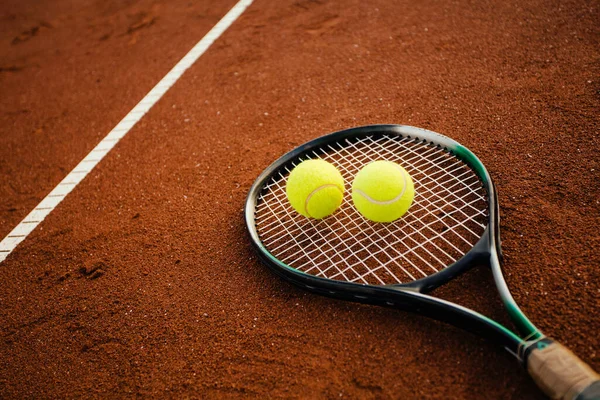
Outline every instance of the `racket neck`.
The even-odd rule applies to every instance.
[[[521,310],[514,299],[503,276],[501,265],[502,255],[500,233],[500,212],[496,188],[485,168],[481,165],[483,172],[480,176],[487,185],[487,189],[490,197],[490,219],[488,228],[485,236],[486,246],[489,250],[489,264],[491,268],[496,286],[506,310],[517,329],[524,339],[524,342],[531,341],[536,341],[544,336],[526,316]]]
[[[490,263],[495,283],[502,301],[511,319],[515,325],[518,331],[526,341],[532,340],[536,340],[542,337],[543,335],[539,330],[525,315],[519,307],[510,292],[506,282],[503,276],[498,255],[495,246],[490,246],[491,250]]]

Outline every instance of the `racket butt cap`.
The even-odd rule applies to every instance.
[[[539,387],[552,399],[573,400],[600,400],[600,376],[567,348],[556,342],[545,340],[543,342],[535,343],[527,359],[527,370]]]

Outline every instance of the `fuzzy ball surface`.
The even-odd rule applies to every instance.
[[[406,170],[398,164],[390,161],[374,161],[363,167],[355,177],[352,186],[352,199],[357,210],[366,218],[375,222],[392,222],[403,216],[408,210],[413,202],[415,191],[412,179]]]
[[[344,193],[344,179],[336,167],[332,164],[323,160],[317,159],[302,161],[293,169],[288,178],[286,186],[286,194],[289,201],[293,208],[299,213],[309,218],[322,219],[334,213],[337,208],[341,205]]]

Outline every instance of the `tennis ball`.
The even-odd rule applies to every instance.
[[[328,162],[318,159],[308,160],[302,162],[292,170],[287,180],[286,189],[287,198],[294,209],[303,216],[321,219],[331,214],[341,205],[344,192],[344,180],[337,168]]]
[[[352,186],[352,199],[357,210],[366,218],[375,222],[392,222],[405,214],[411,205],[414,197],[414,184],[408,172],[398,164],[388,161],[374,161],[362,168],[355,177]]]

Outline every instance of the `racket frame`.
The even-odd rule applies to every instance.
[[[339,131],[317,138],[302,145],[282,156],[263,171],[251,187],[245,205],[245,219],[251,242],[261,261],[278,275],[294,284],[320,295],[358,302],[398,308],[403,310],[417,313],[458,327],[501,345],[525,364],[525,349],[544,336],[521,311],[511,294],[502,273],[501,264],[502,255],[499,228],[499,208],[495,186],[485,166],[471,151],[454,140],[429,130],[403,125],[370,125]],[[477,243],[457,261],[436,273],[408,283],[385,285],[369,285],[323,278],[300,271],[282,262],[270,253],[261,241],[255,222],[255,214],[258,200],[264,187],[277,174],[286,168],[291,169],[296,161],[306,154],[323,153],[329,144],[366,137],[398,136],[441,148],[458,158],[473,170],[480,180],[486,192],[489,212],[487,227]],[[425,294],[477,265],[483,264],[491,268],[497,289],[509,315],[523,339],[509,329],[485,316],[468,308]]]

